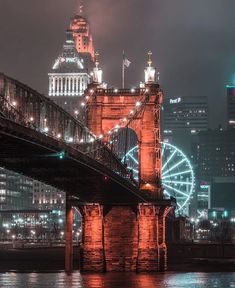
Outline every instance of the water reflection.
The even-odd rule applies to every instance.
[[[154,274],[156,273],[148,274],[122,273],[92,274],[86,274],[74,273],[70,276],[68,276],[64,273],[6,273],[0,274],[0,287],[15,288],[37,288],[41,287],[46,288],[93,288],[170,288],[168,287],[177,288],[212,288],[216,287],[223,288],[235,288],[235,273],[231,272],[227,273],[171,273],[173,272]]]

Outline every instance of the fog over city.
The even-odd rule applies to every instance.
[[[235,2],[231,0],[179,0],[175,1],[167,0],[149,0],[145,1],[135,0],[121,0],[117,1],[105,0],[84,0],[85,12],[91,24],[95,47],[101,55],[101,65],[104,70],[105,81],[111,86],[121,86],[121,62],[123,48],[132,63],[126,74],[127,86],[136,86],[143,77],[143,70],[146,63],[146,54],[148,50],[152,50],[156,67],[160,69],[161,77],[160,81],[166,96],[171,97],[200,95],[209,97],[211,114],[210,119],[210,126],[215,127],[224,121],[225,97],[226,93],[225,84],[234,84],[235,50],[235,20],[234,16]],[[0,70],[46,94],[48,89],[48,81],[47,74],[60,51],[65,38],[65,31],[69,24],[69,20],[78,10],[80,2],[76,0],[49,0],[35,1],[23,0],[19,1],[3,0],[0,4],[0,51]],[[222,115],[213,120],[217,114]],[[216,108],[216,113],[212,111]]]

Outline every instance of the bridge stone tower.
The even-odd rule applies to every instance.
[[[99,67],[99,62],[96,57],[96,66],[93,72],[93,83],[88,87],[85,97],[87,101],[87,126],[94,134],[105,142],[109,143],[111,134],[122,127],[128,127],[134,130],[138,138],[139,144],[140,179],[139,188],[143,196],[143,200],[135,203],[80,203],[78,207],[83,219],[83,234],[81,264],[82,271],[162,271],[166,269],[167,252],[165,240],[165,219],[171,208],[171,201],[163,199],[161,184],[160,120],[160,111],[163,94],[156,80],[156,71],[152,66],[151,53],[149,53],[148,66],[145,70],[145,83],[139,89],[102,89],[102,71]]]
[[[161,176],[160,126],[160,110],[163,97],[163,93],[159,85],[156,81],[156,70],[152,67],[151,52],[148,52],[148,66],[145,70],[145,82],[140,89],[105,89],[99,88],[101,83],[101,77],[97,74],[102,72],[97,68],[98,62],[93,74],[93,82],[88,89],[86,97],[89,99],[87,103],[87,126],[97,137],[101,137],[108,142],[111,134],[117,130],[117,128],[128,127],[135,131],[138,139],[139,149],[139,167],[140,189],[151,199],[163,199],[161,184],[160,182]]]

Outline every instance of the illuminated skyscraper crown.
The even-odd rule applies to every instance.
[[[71,20],[70,25],[70,29],[72,30],[76,48],[79,54],[80,53],[85,53],[89,54],[92,60],[94,61],[95,56],[93,42],[92,35],[90,29],[89,23],[86,18],[80,15],[75,15]]]
[[[70,73],[77,72],[83,69],[84,69],[83,61],[79,55],[76,49],[74,41],[72,36],[72,32],[71,30],[67,30],[66,35],[66,41],[64,45],[63,46],[63,50],[61,54],[56,60],[52,68],[53,72],[55,72],[66,73],[64,72]]]

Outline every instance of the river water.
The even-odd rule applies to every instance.
[[[152,274],[119,273],[95,274],[81,274],[78,272],[74,273],[70,276],[67,276],[64,272],[56,273],[21,273],[9,272],[0,274],[0,287],[3,288],[55,288],[123,288],[166,288],[170,287],[175,288],[211,288],[215,287],[222,288],[226,288],[235,287],[235,272],[209,273],[195,272],[185,273],[171,272]]]

